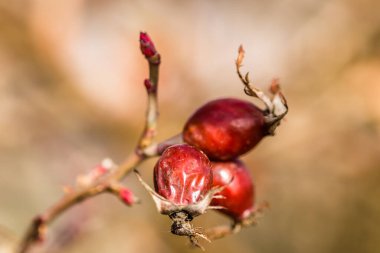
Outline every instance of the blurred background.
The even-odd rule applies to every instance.
[[[380,2],[375,0],[298,0],[240,1],[62,0],[0,0],[0,253],[8,253],[7,248],[22,235],[34,215],[46,209],[62,195],[62,186],[74,184],[76,175],[87,172],[107,156],[120,163],[133,149],[143,125],[146,99],[143,81],[148,75],[147,65],[139,50],[138,37],[140,30],[149,32],[162,56],[159,97],[160,101],[159,141],[178,133],[189,115],[198,107],[210,99],[229,96],[247,99],[235,72],[234,62],[239,44],[244,44],[246,52],[244,70],[250,72],[255,84],[265,90],[273,77],[279,77],[291,108],[285,122],[278,128],[276,136],[267,138],[252,152],[243,157],[251,170],[256,185],[257,202],[267,200],[272,204],[258,226],[246,229],[239,234],[205,245],[207,252],[276,253],[380,252],[380,88]],[[49,230],[47,242],[32,252],[66,253],[89,252],[200,252],[188,247],[186,239],[170,235],[170,219],[157,213],[149,196],[131,174],[125,182],[142,200],[142,204],[128,208],[111,195],[102,195],[76,206],[59,218]],[[224,216],[210,212],[195,221],[197,226],[208,227],[229,222]],[[151,183],[153,160],[145,163],[139,168],[146,180]]]

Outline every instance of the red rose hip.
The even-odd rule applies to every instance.
[[[237,222],[241,221],[249,217],[253,211],[254,199],[254,186],[249,171],[241,161],[237,160],[236,161],[226,162],[216,162],[212,163],[213,177],[213,186],[226,186],[219,194],[225,198],[214,198],[210,204],[214,206],[221,206],[225,208],[217,210],[229,216]]]
[[[210,161],[204,153],[196,148],[187,144],[179,144],[167,148],[157,162],[154,169],[154,181],[155,191],[147,184],[143,180],[140,175],[136,172],[139,180],[151,195],[159,212],[170,217],[173,222],[171,228],[171,233],[181,236],[188,236],[192,244],[196,246],[201,247],[197,240],[199,237],[208,240],[205,236],[192,226],[190,222],[194,217],[205,213],[207,209],[211,209],[210,204],[213,198],[214,194],[221,191],[221,187],[212,188],[212,173]]]
[[[209,160],[205,154],[194,147],[186,144],[181,144],[167,148],[156,164],[154,170],[154,183],[156,192],[173,203],[179,205],[186,205],[193,204],[201,200],[210,190],[212,186],[212,173]]]
[[[212,101],[207,103],[198,109],[189,119],[185,125],[183,132],[183,138],[185,142],[197,147],[206,153],[211,160],[231,160],[247,152],[259,143],[262,138],[268,134],[263,111],[253,104],[242,100],[231,98],[225,98]]]

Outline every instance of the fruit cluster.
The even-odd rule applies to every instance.
[[[246,94],[260,99],[266,105],[264,110],[250,102],[233,98],[224,98],[208,102],[195,111],[185,124],[178,143],[171,139],[161,144],[161,155],[154,168],[154,191],[138,176],[142,183],[152,196],[160,213],[167,215],[173,220],[171,230],[173,234],[189,237],[192,243],[199,246],[196,241],[196,237],[208,238],[191,226],[190,221],[196,216],[203,214],[209,209],[216,209],[231,218],[235,226],[239,224],[244,224],[253,217],[255,206],[254,185],[249,171],[243,162],[239,160],[240,156],[252,150],[265,136],[273,135],[275,129],[288,111],[286,100],[280,91],[278,83],[275,79],[270,88],[272,96],[268,97],[259,89],[251,86],[248,74],[244,76],[240,73],[240,69],[244,54],[242,47],[240,47],[236,64],[238,75],[245,86],[244,90]]]
[[[107,192],[115,195],[129,207],[138,202],[138,198],[121,182],[128,174],[148,158],[160,156],[154,168],[154,189],[144,182],[136,170],[136,174],[141,183],[151,195],[159,212],[170,217],[172,221],[171,232],[176,235],[187,236],[193,245],[201,247],[196,240],[200,237],[206,240],[218,238],[238,231],[242,227],[251,225],[255,214],[260,208],[255,204],[254,193],[254,186],[248,169],[240,159],[240,156],[252,150],[265,136],[273,135],[276,128],[287,113],[288,109],[286,101],[280,90],[277,80],[274,80],[270,88],[271,96],[267,96],[259,89],[251,85],[248,73],[243,76],[240,70],[244,54],[243,48],[240,46],[236,66],[237,73],[244,86],[244,92],[249,96],[257,98],[265,105],[264,110],[245,100],[230,98],[219,99],[209,102],[202,106],[186,121],[182,133],[157,144],[153,142],[156,132],[158,115],[157,98],[158,77],[161,57],[147,33],[140,32],[140,48],[149,65],[149,77],[144,82],[148,98],[148,104],[144,128],[135,149],[119,167],[108,159],[88,173],[78,176],[77,183],[72,187],[65,187],[64,196],[44,212],[34,218],[21,241],[17,252],[26,253],[35,244],[44,238],[47,225],[68,209],[88,198]],[[227,215],[233,221],[232,226],[217,227],[204,234],[190,223],[193,218],[204,213],[210,209],[215,209]]]
[[[273,124],[277,125],[284,115],[275,115],[273,111],[276,105],[272,104],[272,110],[263,110],[249,102],[232,98],[225,98],[209,102],[202,106],[187,120],[182,133],[183,143],[170,146],[164,150],[154,168],[154,185],[155,191],[150,190],[160,212],[169,216],[173,221],[171,232],[177,235],[189,236],[192,242],[197,245],[195,238],[200,236],[206,239],[204,235],[196,231],[189,222],[196,216],[202,214],[208,209],[216,209],[231,218],[235,225],[244,222],[252,217],[254,210],[254,185],[248,169],[239,157],[251,150],[265,137],[273,133]],[[281,99],[281,104],[286,106],[286,101]]]

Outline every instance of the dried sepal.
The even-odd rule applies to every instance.
[[[179,205],[172,202],[166,199],[154,191],[142,178],[138,171],[134,170],[135,174],[140,182],[143,186],[148,192],[150,194],[156,205],[158,212],[164,215],[168,215],[173,222],[171,228],[171,232],[176,235],[181,236],[187,236],[189,239],[192,246],[198,247],[204,250],[201,244],[199,244],[198,239],[201,238],[209,242],[210,242],[209,238],[205,234],[201,232],[199,228],[194,228],[192,224],[191,225],[191,220],[195,217],[205,213],[208,209],[220,209],[225,207],[217,206],[210,206],[212,199],[222,197],[217,195],[220,192],[224,189],[224,186],[220,187],[215,187],[210,190],[201,200],[193,204],[183,205]]]
[[[155,192],[142,178],[138,171],[136,170],[134,170],[135,174],[137,177],[139,181],[146,190],[149,193],[153,200],[159,213],[168,215],[176,210],[177,210],[177,206],[173,203],[167,200],[160,195]]]
[[[273,106],[273,114],[278,117],[284,116],[287,112],[288,110],[287,101],[284,95],[282,94],[278,79],[273,79],[270,87],[270,91],[273,96],[272,100]]]
[[[242,46],[240,46],[238,52],[238,56],[236,60],[236,70],[238,75],[240,79],[244,85],[244,92],[249,96],[256,97],[261,100],[264,104],[266,109],[264,110],[265,116],[265,121],[268,126],[268,134],[273,135],[275,130],[288,111],[287,101],[282,93],[281,93],[279,84],[278,79],[274,79],[270,87],[270,91],[273,97],[268,97],[265,93],[258,88],[253,85],[250,81],[248,71],[244,76],[241,72],[241,68],[244,57],[245,52]]]
[[[148,192],[151,196],[156,205],[158,212],[164,215],[169,215],[173,213],[183,211],[190,214],[193,217],[195,217],[205,213],[209,209],[217,209],[222,207],[216,207],[210,206],[212,199],[217,196],[216,194],[223,190],[223,187],[216,187],[212,189],[199,201],[193,204],[185,205],[179,205],[172,202],[166,199],[153,190],[142,178],[138,171],[134,170],[135,174],[139,181]]]
[[[244,58],[244,54],[245,52],[242,45],[240,45],[238,49],[238,56],[236,60],[236,64],[237,68],[239,68],[243,65],[242,64]]]

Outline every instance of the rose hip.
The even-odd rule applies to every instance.
[[[193,227],[190,222],[193,218],[206,212],[213,198],[214,194],[221,191],[221,187],[212,188],[212,174],[210,161],[204,153],[196,148],[187,144],[179,144],[167,148],[157,162],[154,169],[154,179],[155,191],[146,184],[136,170],[136,174],[141,183],[148,191],[151,195],[159,212],[170,217],[173,222],[171,228],[171,233],[181,236],[188,236],[192,244],[202,248],[198,242],[197,238],[202,238],[208,240],[206,236]]]
[[[212,160],[231,160],[247,152],[259,143],[261,139],[268,134],[263,111],[253,104],[242,100],[231,98],[225,98],[212,101],[207,103],[198,109],[189,119],[185,125],[183,132],[183,137],[184,141],[202,150]]]
[[[186,144],[182,144],[167,148],[158,161],[154,169],[154,183],[156,192],[168,200],[175,204],[182,205],[194,204],[203,198],[211,188],[212,184],[212,173],[209,160],[205,154],[196,148]]]
[[[217,210],[229,216],[233,219],[238,222],[248,218],[253,210],[254,200],[254,186],[249,171],[241,161],[237,160],[236,161],[224,162],[216,162],[212,163],[213,179],[213,186],[222,186],[226,187],[218,194],[225,198],[214,198],[211,203],[211,205],[224,207],[224,209]]]

